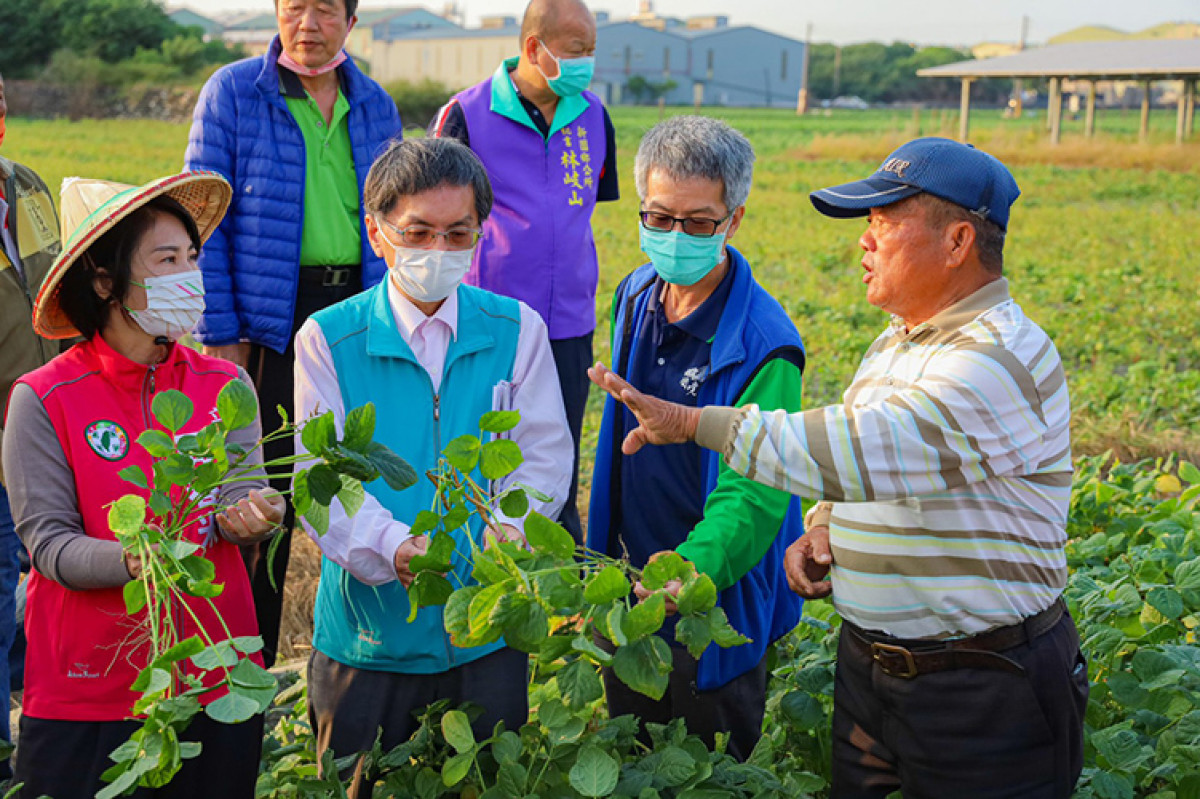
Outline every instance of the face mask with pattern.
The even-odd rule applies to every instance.
[[[147,278],[145,283],[132,283],[145,289],[147,305],[145,309],[137,310],[126,308],[131,317],[146,333],[154,337],[165,337],[171,340],[176,340],[193,329],[203,312],[205,293],[201,270],[189,270],[171,274]]]

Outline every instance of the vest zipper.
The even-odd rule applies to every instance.
[[[440,453],[441,449],[440,444],[440,394],[437,390],[433,390],[434,447],[435,453]],[[443,631],[442,637],[448,668],[454,666],[454,659],[452,649],[448,639],[448,634]],[[443,385],[446,376],[443,373]],[[430,384],[432,389],[432,381],[430,378]]]
[[[155,389],[156,382],[155,375],[158,365],[156,364],[149,367],[144,381],[142,397],[142,402],[145,426],[149,429],[151,425],[151,399]]]

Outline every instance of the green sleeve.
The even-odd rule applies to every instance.
[[[706,499],[703,518],[690,533],[686,541],[677,548],[678,553],[695,564],[698,570],[710,576],[719,591],[730,587],[753,568],[767,552],[778,533],[791,499],[791,495],[741,476],[721,462],[716,486]],[[802,373],[795,364],[782,358],[774,358],[763,367],[736,401],[737,405],[756,404],[764,410],[782,409],[792,413],[801,410]]]

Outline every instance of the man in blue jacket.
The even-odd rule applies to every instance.
[[[196,107],[185,161],[188,168],[218,171],[234,186],[234,199],[228,215],[208,243],[200,260],[206,291],[206,310],[194,333],[207,352],[245,366],[258,389],[264,432],[279,427],[278,405],[293,414],[293,336],[309,315],[380,281],[387,268],[371,250],[360,215],[361,189],[370,165],[390,139],[401,137],[401,123],[394,101],[347,57],[343,45],[356,20],[357,0],[275,0],[279,34],[264,56],[244,60],[218,70],[204,87]],[[268,545],[248,546],[244,553],[250,573],[267,664],[273,663],[276,654],[289,540],[283,541],[276,556],[273,589],[266,559]],[[293,454],[290,439],[265,448],[267,460]],[[276,488],[286,491],[291,476],[275,477]],[[290,511],[286,523],[289,537],[294,515]]]
[[[616,371],[641,392],[689,406],[757,403],[761,408],[799,410],[804,353],[799,333],[780,305],[756,281],[747,260],[728,244],[743,221],[755,154],[746,138],[721,121],[703,117],[675,117],[653,128],[641,142],[635,161],[635,181],[641,204],[640,246],[652,261],[631,273],[618,287],[613,303],[612,356]],[[761,734],[767,681],[766,648],[798,623],[800,606],[781,573],[785,550],[803,531],[798,500],[734,473],[714,454],[691,443],[622,454],[622,441],[638,424],[629,410],[608,397],[604,409],[592,488],[588,546],[615,557],[626,555],[639,568],[662,551],[675,550],[713,580],[731,624],[752,642],[725,650],[712,645],[697,661],[676,641],[669,623],[664,634],[672,645],[673,668],[665,697],[656,702],[636,693],[608,673],[604,674],[610,715],[637,714],[645,723],[684,718],[689,729],[712,743],[718,730],[729,734],[729,752],[740,759],[748,757]]]

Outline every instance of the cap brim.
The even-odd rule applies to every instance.
[[[231,202],[232,188],[222,175],[208,171],[190,171],[159,179],[140,187],[134,187],[116,196],[92,213],[68,238],[42,284],[34,304],[33,325],[36,332],[46,339],[68,338],[79,334],[62,311],[58,299],[58,291],[64,276],[93,243],[127,216],[157,196],[170,196],[182,205],[196,223],[202,244],[210,237],[222,220]]]
[[[915,195],[921,192],[919,188],[876,177],[870,177],[865,179],[818,190],[810,193],[810,199],[815,208],[824,215],[836,218],[850,218],[866,216],[871,208],[885,206]]]

